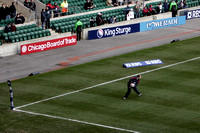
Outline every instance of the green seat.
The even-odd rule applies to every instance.
[[[16,42],[19,42],[19,35],[15,35],[14,38]]]
[[[19,41],[23,41],[23,38],[22,34],[18,35],[19,37]]]
[[[3,33],[3,36],[6,41],[8,41],[8,34],[7,33]]]
[[[28,31],[29,30],[25,29],[24,28],[23,33],[27,33]]]
[[[35,36],[34,32],[29,33],[31,34],[31,39],[35,39]]]
[[[47,35],[45,30],[42,30],[42,33],[43,37],[46,37]]]
[[[27,33],[27,39],[30,40],[31,38],[31,34],[29,33],[31,32]]]
[[[15,43],[15,37],[13,36],[11,36],[10,39],[12,43]]]
[[[38,31],[36,31],[34,32],[35,38],[39,38],[39,36]]]
[[[49,36],[51,35],[49,30],[47,28],[45,31],[48,37]]]
[[[16,31],[15,34],[17,35],[21,32],[18,31]]]
[[[65,27],[63,26],[61,27],[60,28],[61,32],[64,33],[65,31]]]
[[[25,33],[26,34],[22,34],[23,40],[26,41],[27,39],[27,34]]]
[[[39,37],[43,37],[42,33],[42,29],[41,31],[38,31]]]
[[[13,36],[16,35],[16,32],[11,32],[12,37]]]

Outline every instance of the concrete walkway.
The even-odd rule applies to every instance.
[[[174,39],[178,39],[182,40],[198,36],[200,36],[200,22],[199,24],[200,19],[187,20],[185,25],[149,31],[136,33],[125,35],[95,40],[82,40],[76,45],[57,49],[43,52],[26,55],[18,55],[0,58],[0,82],[5,82],[9,79],[10,80],[26,77],[33,72],[38,72],[42,73],[71,66],[101,59],[118,55],[135,51],[142,49],[153,47],[169,43]]]

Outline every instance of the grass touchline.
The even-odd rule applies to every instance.
[[[60,97],[67,95],[73,94],[79,92],[93,88],[104,85],[118,81],[128,78],[132,76],[139,75],[139,74],[143,74],[151,72],[162,69],[177,65],[185,63],[191,61],[199,59],[200,57],[196,57],[196,58],[189,59],[181,62],[175,63],[169,65],[154,69],[139,73],[132,75],[131,75],[117,79],[106,82],[92,86],[78,90],[66,93],[59,95],[49,98],[41,100],[31,103],[27,104],[14,108],[15,109],[13,110],[18,109],[32,105],[46,101]]]

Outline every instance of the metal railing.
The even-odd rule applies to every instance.
[[[68,14],[69,15],[78,13],[82,12],[81,8],[78,6],[70,6],[72,7],[68,7],[68,12],[66,12],[66,16]],[[65,13],[61,11],[63,10],[61,9],[56,9],[58,10],[54,9],[49,10],[51,11],[51,18],[54,18],[55,15],[61,16],[65,16],[63,14]]]

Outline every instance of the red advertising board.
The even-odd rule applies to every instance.
[[[28,44],[21,45],[20,49],[21,51],[21,55],[33,53],[38,52],[54,49],[68,46],[75,45],[77,43],[76,39],[76,35],[72,36],[71,36],[57,39],[45,41],[39,42]]]

